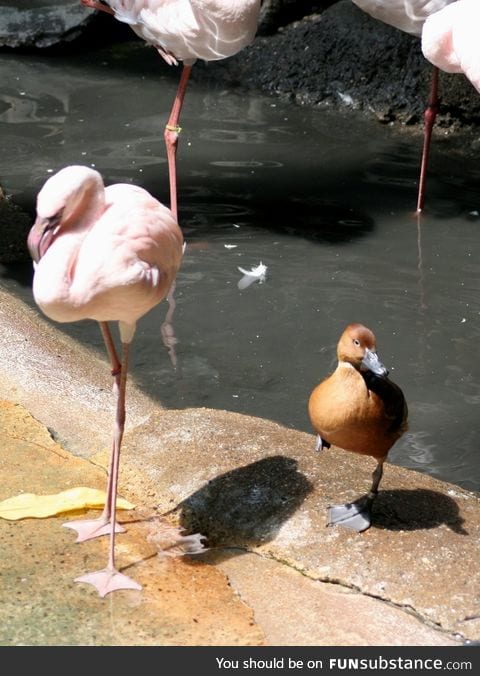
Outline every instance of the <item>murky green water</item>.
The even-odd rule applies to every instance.
[[[193,81],[185,105],[179,154],[179,202],[181,223],[188,244],[183,266],[178,276],[174,322],[178,363],[174,370],[159,336],[167,305],[159,306],[140,322],[132,354],[132,371],[144,390],[170,407],[204,406],[233,410],[272,419],[294,428],[311,431],[305,408],[311,388],[334,367],[336,341],[347,323],[358,320],[376,331],[379,355],[407,396],[410,412],[410,430],[391,451],[391,461],[480,491],[480,362],[475,351],[480,341],[480,216],[480,173],[473,162],[448,152],[448,143],[437,143],[433,150],[426,211],[419,223],[413,216],[420,142],[349,113],[341,116],[284,105],[273,99],[225,90],[213,79],[201,86]],[[120,181],[140,183],[163,201],[169,200],[163,130],[176,86],[176,74],[155,57],[145,63],[100,55],[78,57],[0,56],[0,180],[24,207],[33,210],[34,195],[52,172],[70,163],[94,164],[108,183]],[[32,303],[29,266],[3,266],[2,284]],[[102,351],[101,337],[94,321],[58,327]],[[262,262],[268,266],[266,281],[239,291],[240,267],[250,268]]]

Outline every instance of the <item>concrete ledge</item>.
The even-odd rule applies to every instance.
[[[142,572],[145,560],[158,560],[146,538],[166,525],[204,534],[211,549],[201,557],[202,571],[210,568],[230,583],[232,595],[243,600],[240,626],[235,609],[231,619],[223,618],[228,643],[254,645],[450,645],[480,638],[479,496],[450,484],[389,464],[375,508],[372,528],[362,534],[325,526],[327,505],[354,499],[369,487],[373,462],[334,448],[319,455],[314,452],[314,436],[288,429],[270,421],[211,409],[166,410],[142,395],[132,382],[129,391],[130,426],[126,433],[120,473],[121,494],[138,505],[127,534],[119,538],[121,555]],[[42,448],[57,461],[53,481],[58,491],[75,484],[102,487],[110,444],[108,418],[113,415],[108,388],[88,407],[88,397],[108,371],[108,365],[95,355],[90,368],[85,348],[67,340],[38,315],[14,299],[2,297],[2,331],[16,347],[15,354],[0,353],[0,396],[10,401],[1,408],[2,464],[9,481],[1,487],[2,498],[22,491],[52,492]],[[43,521],[0,522],[4,540],[1,551],[9,566],[9,581],[1,593],[13,598],[22,588],[23,559],[34,557],[45,585],[56,571],[55,589],[81,612],[87,598],[89,607],[104,609],[108,606],[91,591],[70,581],[83,567],[79,550],[96,557],[105,555],[106,542],[93,541],[77,547],[54,518]],[[163,580],[164,568],[157,563],[146,576],[151,581],[138,598],[137,592],[118,592],[121,606],[133,603],[128,615],[133,633],[150,603],[151,584],[158,584],[163,599],[172,599],[172,579]],[[61,430],[61,437],[70,438],[63,416],[68,408],[73,446],[88,437],[90,462],[59,450],[42,425]],[[218,633],[190,635],[172,625],[163,635],[164,644],[224,644]],[[184,558],[173,564],[176,572],[186,566],[190,572],[183,581],[191,594],[208,593],[209,578],[201,582]],[[44,441],[32,441],[29,430],[38,425],[19,403],[36,412]],[[14,410],[23,422],[13,435],[7,413]],[[48,622],[64,617],[54,602]],[[23,462],[17,444],[31,444]],[[85,640],[71,623],[72,642]],[[21,611],[2,602],[0,606],[14,616]],[[102,645],[110,640],[100,632],[95,640]],[[49,633],[52,643],[59,639],[58,628]],[[160,640],[141,634],[144,644]],[[206,604],[206,618],[218,611]],[[121,636],[122,645],[130,641],[127,630]],[[251,612],[245,628],[245,605]],[[17,468],[9,469],[13,457]]]

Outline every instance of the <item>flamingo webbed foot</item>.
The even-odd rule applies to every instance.
[[[109,535],[111,531],[111,526],[110,521],[106,521],[102,518],[97,519],[86,520],[76,520],[67,522],[61,525],[67,528],[70,528],[76,531],[78,535],[76,541],[77,543],[85,541],[105,535]],[[115,533],[121,533],[125,532],[125,528],[116,522],[115,527]]]
[[[102,598],[111,592],[123,589],[142,590],[142,586],[131,578],[114,569],[105,568],[105,569],[85,574],[74,579],[75,582],[90,584],[95,587]]]
[[[369,528],[371,524],[371,518],[372,506],[375,496],[370,493],[352,503],[348,503],[343,505],[334,505],[328,508],[328,513],[329,517],[328,526],[338,525],[348,528],[357,532],[361,532]]]

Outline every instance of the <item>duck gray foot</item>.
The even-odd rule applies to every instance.
[[[334,505],[328,508],[328,514],[329,520],[327,525],[330,526],[336,525],[348,528],[357,532],[361,532],[369,528],[371,524],[371,518],[372,506],[375,496],[369,493],[352,503],[348,503],[343,505]]]

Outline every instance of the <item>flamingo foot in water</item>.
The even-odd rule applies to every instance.
[[[105,569],[85,574],[74,579],[75,582],[90,584],[95,587],[102,598],[111,592],[123,589],[142,590],[142,586],[131,578],[121,573],[114,569],[106,568]]]
[[[73,529],[77,532],[78,536],[75,542],[81,542],[105,535],[109,535],[111,532],[111,523],[103,518],[87,520],[76,520],[67,522],[63,524],[64,527]],[[125,528],[116,522],[115,527],[115,533],[121,533],[125,532]]]
[[[348,528],[357,532],[361,532],[369,528],[371,524],[371,515],[373,502],[376,496],[369,493],[352,503],[348,503],[343,505],[334,505],[328,508],[329,519],[328,526],[338,525]]]

